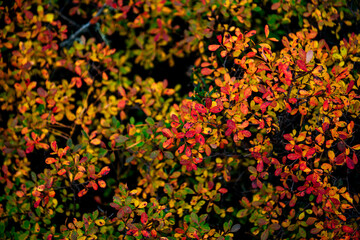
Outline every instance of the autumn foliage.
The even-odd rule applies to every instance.
[[[357,0],[300,1],[278,0],[265,1],[251,0],[236,1],[218,0],[189,1],[183,0],[116,1],[110,0],[77,0],[69,1],[18,0],[0,2],[0,147],[1,181],[0,210],[0,239],[262,239],[360,239],[360,233],[360,90],[360,8]]]

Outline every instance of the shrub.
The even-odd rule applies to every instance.
[[[0,42],[1,165],[0,180],[3,186],[0,198],[0,236],[4,239],[235,239],[242,237],[268,239],[359,239],[359,201],[360,195],[358,155],[360,150],[359,127],[360,102],[359,88],[360,36],[359,29],[360,11],[355,1],[222,1],[218,0],[188,1],[114,1],[110,0],[80,1],[32,1],[0,2],[0,20],[2,27]],[[333,38],[324,40],[325,35]]]

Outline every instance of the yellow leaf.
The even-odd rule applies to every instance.
[[[54,14],[53,13],[50,13],[46,14],[43,20],[45,22],[52,22],[54,19]]]
[[[94,145],[99,145],[101,142],[101,140],[96,138],[92,140],[91,141],[90,143]]]
[[[147,202],[141,202],[138,207],[139,208],[143,208],[147,206]]]
[[[95,224],[99,226],[104,226],[105,225],[105,221],[102,219],[97,219],[99,220],[95,220]]]
[[[141,202],[137,199],[132,199],[132,201],[135,207],[139,207],[138,206],[140,203]]]
[[[347,200],[349,201],[347,202],[353,203],[353,199],[348,192],[344,193],[340,195],[345,198]]]
[[[360,150],[360,144],[356,144],[358,145],[354,145],[352,148],[355,150]]]

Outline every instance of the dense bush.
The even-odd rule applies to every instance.
[[[77,0],[69,1],[18,0],[0,2],[0,106],[0,140],[1,154],[0,238],[5,239],[309,239],[360,239],[360,168],[358,162],[360,146],[360,13],[358,0],[297,1],[283,0],[259,1],[255,0],[229,1],[225,0],[179,1],[151,0],[147,1]]]

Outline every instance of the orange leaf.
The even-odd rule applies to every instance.
[[[274,42],[278,42],[279,40],[275,38],[269,38],[267,39]]]
[[[216,44],[215,44],[213,45],[209,45],[208,48],[210,51],[215,51],[221,46]]]
[[[45,161],[47,164],[51,164],[57,161],[55,158],[52,158],[50,157],[45,160]]]
[[[169,131],[171,130],[167,128],[163,128],[162,131],[163,135],[168,138],[174,137],[173,136],[173,135],[171,131]]]
[[[57,174],[60,175],[60,176],[65,174],[66,172],[66,170],[64,169],[60,169],[62,170],[59,170]]]
[[[171,138],[167,140],[163,143],[163,148],[168,149],[166,148],[170,148],[169,147],[173,142],[174,141],[173,138]]]
[[[252,30],[250,31],[245,34],[245,36],[246,38],[251,37],[256,34],[256,30]]]
[[[78,197],[81,197],[85,195],[88,191],[87,189],[83,189],[78,193]]]
[[[267,39],[269,35],[269,26],[267,25],[265,25],[265,35]]]
[[[57,143],[58,142],[55,141],[51,142],[50,146],[51,144],[51,148],[55,153],[57,151],[58,147],[57,148]]]
[[[208,68],[204,68],[201,70],[201,74],[206,75],[210,75],[214,70]]]
[[[98,180],[97,184],[98,182],[98,184],[101,188],[105,188],[106,186],[106,182],[105,181],[100,179],[101,180]]]
[[[75,175],[74,180],[75,181],[81,178],[84,174],[83,172],[79,172]]]

